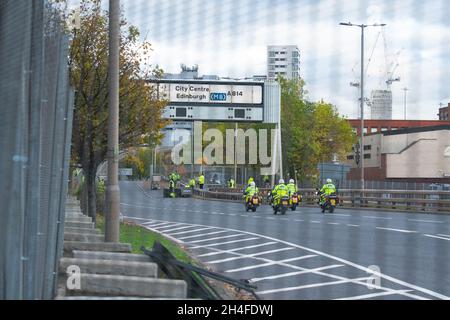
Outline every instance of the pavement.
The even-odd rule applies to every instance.
[[[190,198],[171,199],[162,197],[162,191],[145,191],[138,182],[121,182],[121,212],[124,217],[172,238],[186,246],[191,253],[215,271],[237,279],[248,279],[258,286],[257,293],[262,299],[425,299],[450,299],[450,215],[403,212],[388,212],[337,208],[334,214],[322,214],[318,207],[300,207],[294,212],[289,211],[285,216],[273,215],[271,207],[262,205],[255,213],[245,211],[243,204]]]

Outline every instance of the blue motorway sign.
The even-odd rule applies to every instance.
[[[213,101],[226,101],[227,99],[227,94],[225,93],[210,93],[210,100]]]

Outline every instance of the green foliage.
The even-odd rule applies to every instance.
[[[108,115],[108,13],[101,9],[101,0],[80,0],[80,14],[81,28],[72,31],[70,42],[69,60],[71,84],[76,91],[72,141],[72,162],[81,165],[87,181],[88,188],[94,191],[96,170],[100,163],[105,160],[107,151]],[[154,89],[146,84],[145,80],[160,75],[162,70],[153,67],[150,63],[151,46],[149,42],[140,40],[140,33],[136,27],[128,25],[126,20],[122,17],[120,40],[119,95],[120,103],[119,120],[119,144],[121,149],[140,144],[145,140],[157,143],[161,137],[160,130],[166,124],[160,115],[167,102],[155,100]],[[88,194],[90,204],[94,201],[91,190]]]
[[[355,140],[355,137],[348,121],[340,116],[335,106],[322,101],[318,102],[309,102],[304,97],[305,92],[303,80],[288,80],[280,77],[278,80],[281,86],[281,120],[283,155],[283,169],[290,177],[294,177],[296,172],[299,179],[304,181],[311,178],[317,174],[317,164],[323,161],[329,161],[333,159],[333,155],[336,154],[338,158],[343,159],[350,150]]]

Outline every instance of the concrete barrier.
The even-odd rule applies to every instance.
[[[95,259],[123,261],[142,262],[149,262],[152,260],[146,255],[141,254],[121,253],[110,252],[98,251],[87,251],[75,250],[72,252],[74,258],[91,259]]]
[[[99,229],[87,228],[79,228],[65,227],[65,233],[71,233],[86,234],[90,234],[97,235],[101,234],[101,231]]]
[[[103,235],[97,234],[74,233],[70,233],[66,231],[65,230],[64,236],[64,240],[67,241],[71,241],[90,242],[103,242],[105,241],[105,237]]]
[[[80,274],[81,286],[81,290],[66,290],[67,295],[87,295],[114,296],[158,297],[159,298],[177,298],[184,299],[187,295],[187,285],[185,281],[179,280],[148,278],[129,276],[106,275],[86,274]]]
[[[114,252],[131,253],[131,244],[115,243],[110,243],[106,242],[100,243],[87,242],[69,241],[64,241],[64,252],[71,252],[75,250],[90,251],[103,251]]]
[[[90,222],[66,222],[65,225],[65,227],[72,228],[94,228],[94,223]]]
[[[155,263],[143,262],[121,261],[109,260],[83,259],[75,258],[63,258],[60,260],[59,271],[61,274],[65,274],[68,267],[74,265],[79,267],[82,274],[93,274],[114,275],[131,276],[157,278],[157,266]]]

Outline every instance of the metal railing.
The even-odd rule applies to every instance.
[[[450,191],[398,190],[366,190],[362,191],[358,189],[340,189],[338,193],[340,201],[340,206],[352,208],[376,208],[411,211],[436,212],[450,212]],[[219,188],[211,188],[207,190],[194,189],[194,196],[203,198],[233,201],[242,201],[243,189]],[[302,196],[302,201],[303,205],[317,205],[318,196],[316,194],[316,189],[299,189],[299,192]],[[260,188],[260,192],[265,196],[270,189]]]
[[[148,250],[142,245],[141,250],[150,257],[153,261],[157,263],[162,272],[172,279],[176,279],[185,280],[187,284],[187,294],[188,298],[197,298],[211,300],[220,300],[224,299],[223,295],[217,292],[215,288],[204,279],[208,278],[227,283],[239,290],[244,290],[250,293],[255,299],[259,299],[255,292],[256,286],[251,284],[246,280],[238,280],[224,276],[220,274],[209,271],[196,266],[179,261],[159,242],[155,241],[152,251]]]

